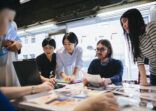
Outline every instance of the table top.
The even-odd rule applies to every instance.
[[[116,97],[118,102],[122,109],[122,111],[127,111],[127,109],[129,109],[128,111],[141,111],[139,110],[146,111],[151,111],[153,105],[156,106],[156,87],[152,86],[148,86],[148,87],[131,84],[123,84],[123,86],[119,86],[111,85],[106,88],[92,88],[88,89],[87,87],[84,87],[82,83],[77,83],[79,84],[66,84],[66,86],[65,87],[60,89],[52,90],[51,91],[37,94],[25,96],[25,100],[18,103],[17,106],[18,107],[25,109],[31,110],[50,111],[64,111],[64,109],[69,110],[67,111],[72,111],[75,106],[80,102],[85,99],[89,97],[98,95],[99,94],[108,92],[112,92],[114,93]]]

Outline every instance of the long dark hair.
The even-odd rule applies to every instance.
[[[140,57],[141,55],[140,45],[139,36],[143,35],[145,32],[145,26],[146,26],[144,22],[143,17],[138,9],[131,9],[127,11],[121,16],[120,20],[121,24],[122,27],[126,37],[127,37],[127,39],[129,46],[130,46],[131,43],[131,45],[132,53],[134,62],[136,62],[137,57]],[[121,21],[122,18],[126,18],[128,19],[128,23],[129,33],[126,33],[126,32],[123,27],[123,25]],[[130,39],[130,45],[129,42]]]
[[[109,41],[105,39],[102,39],[98,41],[97,45],[100,44],[101,44],[106,47],[108,48],[108,53],[107,55],[110,59],[112,56],[113,52],[112,47],[110,41]]]

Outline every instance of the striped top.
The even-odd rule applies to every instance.
[[[140,36],[139,40],[140,38],[140,48],[142,57],[140,59],[140,56],[137,60],[138,64],[144,64],[143,60],[144,60],[145,57],[149,59],[150,73],[150,74],[155,75],[156,75],[156,22],[151,22],[147,24],[146,28],[146,32],[141,36]]]

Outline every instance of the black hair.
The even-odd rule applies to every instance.
[[[42,47],[46,46],[47,45],[53,46],[55,50],[56,46],[56,44],[55,40],[48,37],[49,38],[45,38],[42,43]]]
[[[136,62],[136,59],[141,56],[140,44],[139,37],[145,33],[145,29],[146,25],[145,25],[143,17],[140,12],[139,10],[134,8],[135,9],[131,9],[127,11],[124,13],[123,14],[120,19],[121,25],[125,34],[125,35],[127,38],[127,40],[130,47],[130,44],[131,44],[132,53],[133,57],[133,61]],[[128,23],[129,33],[126,33],[126,32],[123,27],[123,25],[121,21],[122,18],[126,18],[128,19]],[[129,42],[130,39],[130,43]]]
[[[66,33],[63,38],[62,43],[63,45],[66,38],[69,42],[70,42],[75,44],[75,47],[78,43],[78,38],[75,33],[71,32],[67,33]]]
[[[107,55],[110,59],[112,56],[113,52],[112,47],[110,41],[109,41],[105,39],[102,39],[98,41],[97,45],[101,44],[106,47],[108,48],[108,53]]]
[[[16,12],[16,11],[19,7],[19,1],[17,0],[0,0],[0,11],[5,10],[3,9],[8,9],[12,10]]]

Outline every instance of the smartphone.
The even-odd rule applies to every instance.
[[[57,89],[65,87],[67,85],[61,84],[56,83],[54,89]]]

